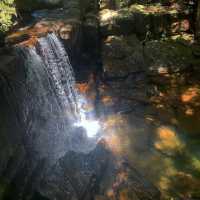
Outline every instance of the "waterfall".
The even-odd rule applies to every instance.
[[[24,103],[24,110],[31,109],[36,105],[40,105],[44,108],[41,111],[45,109],[48,112],[56,112],[74,120],[77,120],[78,116],[77,99],[77,93],[75,87],[75,78],[74,73],[67,54],[63,46],[57,37],[53,34],[48,34],[47,36],[39,39],[37,43],[34,47],[19,47],[18,52],[23,59],[26,77],[26,88],[29,92],[26,91],[24,95],[26,97]]]
[[[52,80],[52,82],[54,86],[54,91],[59,99],[62,107],[65,111],[71,111],[72,116],[77,114],[77,96],[75,88],[75,79],[72,67],[69,60],[68,56],[64,48],[61,43],[55,35],[56,34],[48,34],[48,36],[40,39],[37,46],[37,50],[43,61],[45,63],[45,67],[48,73]]]
[[[24,61],[19,65],[23,65],[24,73],[24,85],[21,89],[21,99],[20,106],[21,120],[26,133],[25,141],[28,149],[41,157],[50,157],[53,161],[59,157],[63,156],[69,150],[81,151],[83,152],[94,147],[94,140],[88,140],[86,136],[82,133],[83,128],[87,134],[87,130],[96,131],[99,129],[97,122],[88,121],[88,122],[80,105],[80,97],[75,88],[75,76],[67,54],[60,40],[53,33],[41,38],[40,38],[34,47],[26,47],[18,46],[17,49],[19,60]]]

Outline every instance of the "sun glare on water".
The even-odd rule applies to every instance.
[[[74,124],[77,125],[75,126],[82,127],[86,130],[87,136],[91,138],[91,137],[95,137],[99,131],[100,130],[100,126],[99,122],[94,120],[89,120],[86,119],[82,120],[78,123]]]
[[[99,121],[95,119],[95,118],[92,113],[88,115],[88,111],[85,109],[84,108],[84,104],[88,103],[86,102],[88,101],[84,98],[80,96],[78,104],[79,110],[78,108],[79,112],[80,119],[75,124],[75,126],[84,128],[88,137],[91,138],[96,137],[101,127]]]

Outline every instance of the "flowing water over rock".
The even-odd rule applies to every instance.
[[[64,109],[68,111],[71,111],[70,115],[77,115],[77,99],[76,101],[77,96],[75,88],[74,89],[75,84],[75,80],[72,67],[69,61],[69,59],[66,52],[62,45],[54,34],[49,34],[46,38],[42,38],[39,40],[38,49],[41,56],[45,64],[46,68],[52,79],[54,86],[55,93],[57,93],[58,98],[59,98],[63,108]]]
[[[36,155],[40,157],[47,157],[54,162],[67,151],[72,150],[86,152],[94,148],[97,138],[88,140],[87,133],[84,127],[86,120],[83,110],[81,108],[81,104],[80,97],[75,88],[75,77],[67,54],[62,44],[54,34],[48,34],[47,36],[39,39],[35,47],[17,47],[18,51],[19,60],[23,60],[23,64],[25,71],[25,81],[21,90],[23,95],[22,103],[20,103],[21,122],[25,128],[26,132],[26,139],[29,145],[28,145],[32,152],[36,152]],[[80,122],[84,119],[84,123]]]

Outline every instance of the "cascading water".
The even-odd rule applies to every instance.
[[[54,85],[54,91],[57,95],[59,99],[63,109],[68,112],[72,115],[76,116],[78,115],[77,106],[77,94],[75,88],[75,79],[72,67],[69,61],[69,59],[64,48],[58,39],[54,34],[50,34],[45,38],[43,38],[39,39],[39,43],[38,44],[37,49],[45,64],[46,69],[51,77]]]
[[[53,163],[58,158],[64,155],[67,151],[72,150],[84,152],[87,152],[95,147],[97,139],[97,137],[88,138],[95,135],[100,127],[97,121],[92,120],[88,121],[82,106],[84,100],[82,98],[77,92],[75,88],[75,77],[67,54],[62,44],[56,36],[55,34],[48,34],[47,36],[39,39],[35,47],[18,47],[18,55],[23,58],[23,64],[25,71],[25,82],[23,90],[23,97],[20,109],[22,113],[21,119],[26,131],[26,142],[31,152],[34,152],[41,157],[51,157]]]

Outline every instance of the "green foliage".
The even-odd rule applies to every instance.
[[[8,31],[13,24],[12,17],[15,16],[16,16],[16,11],[14,5],[14,0],[1,0],[0,3],[0,32],[4,33]]]

